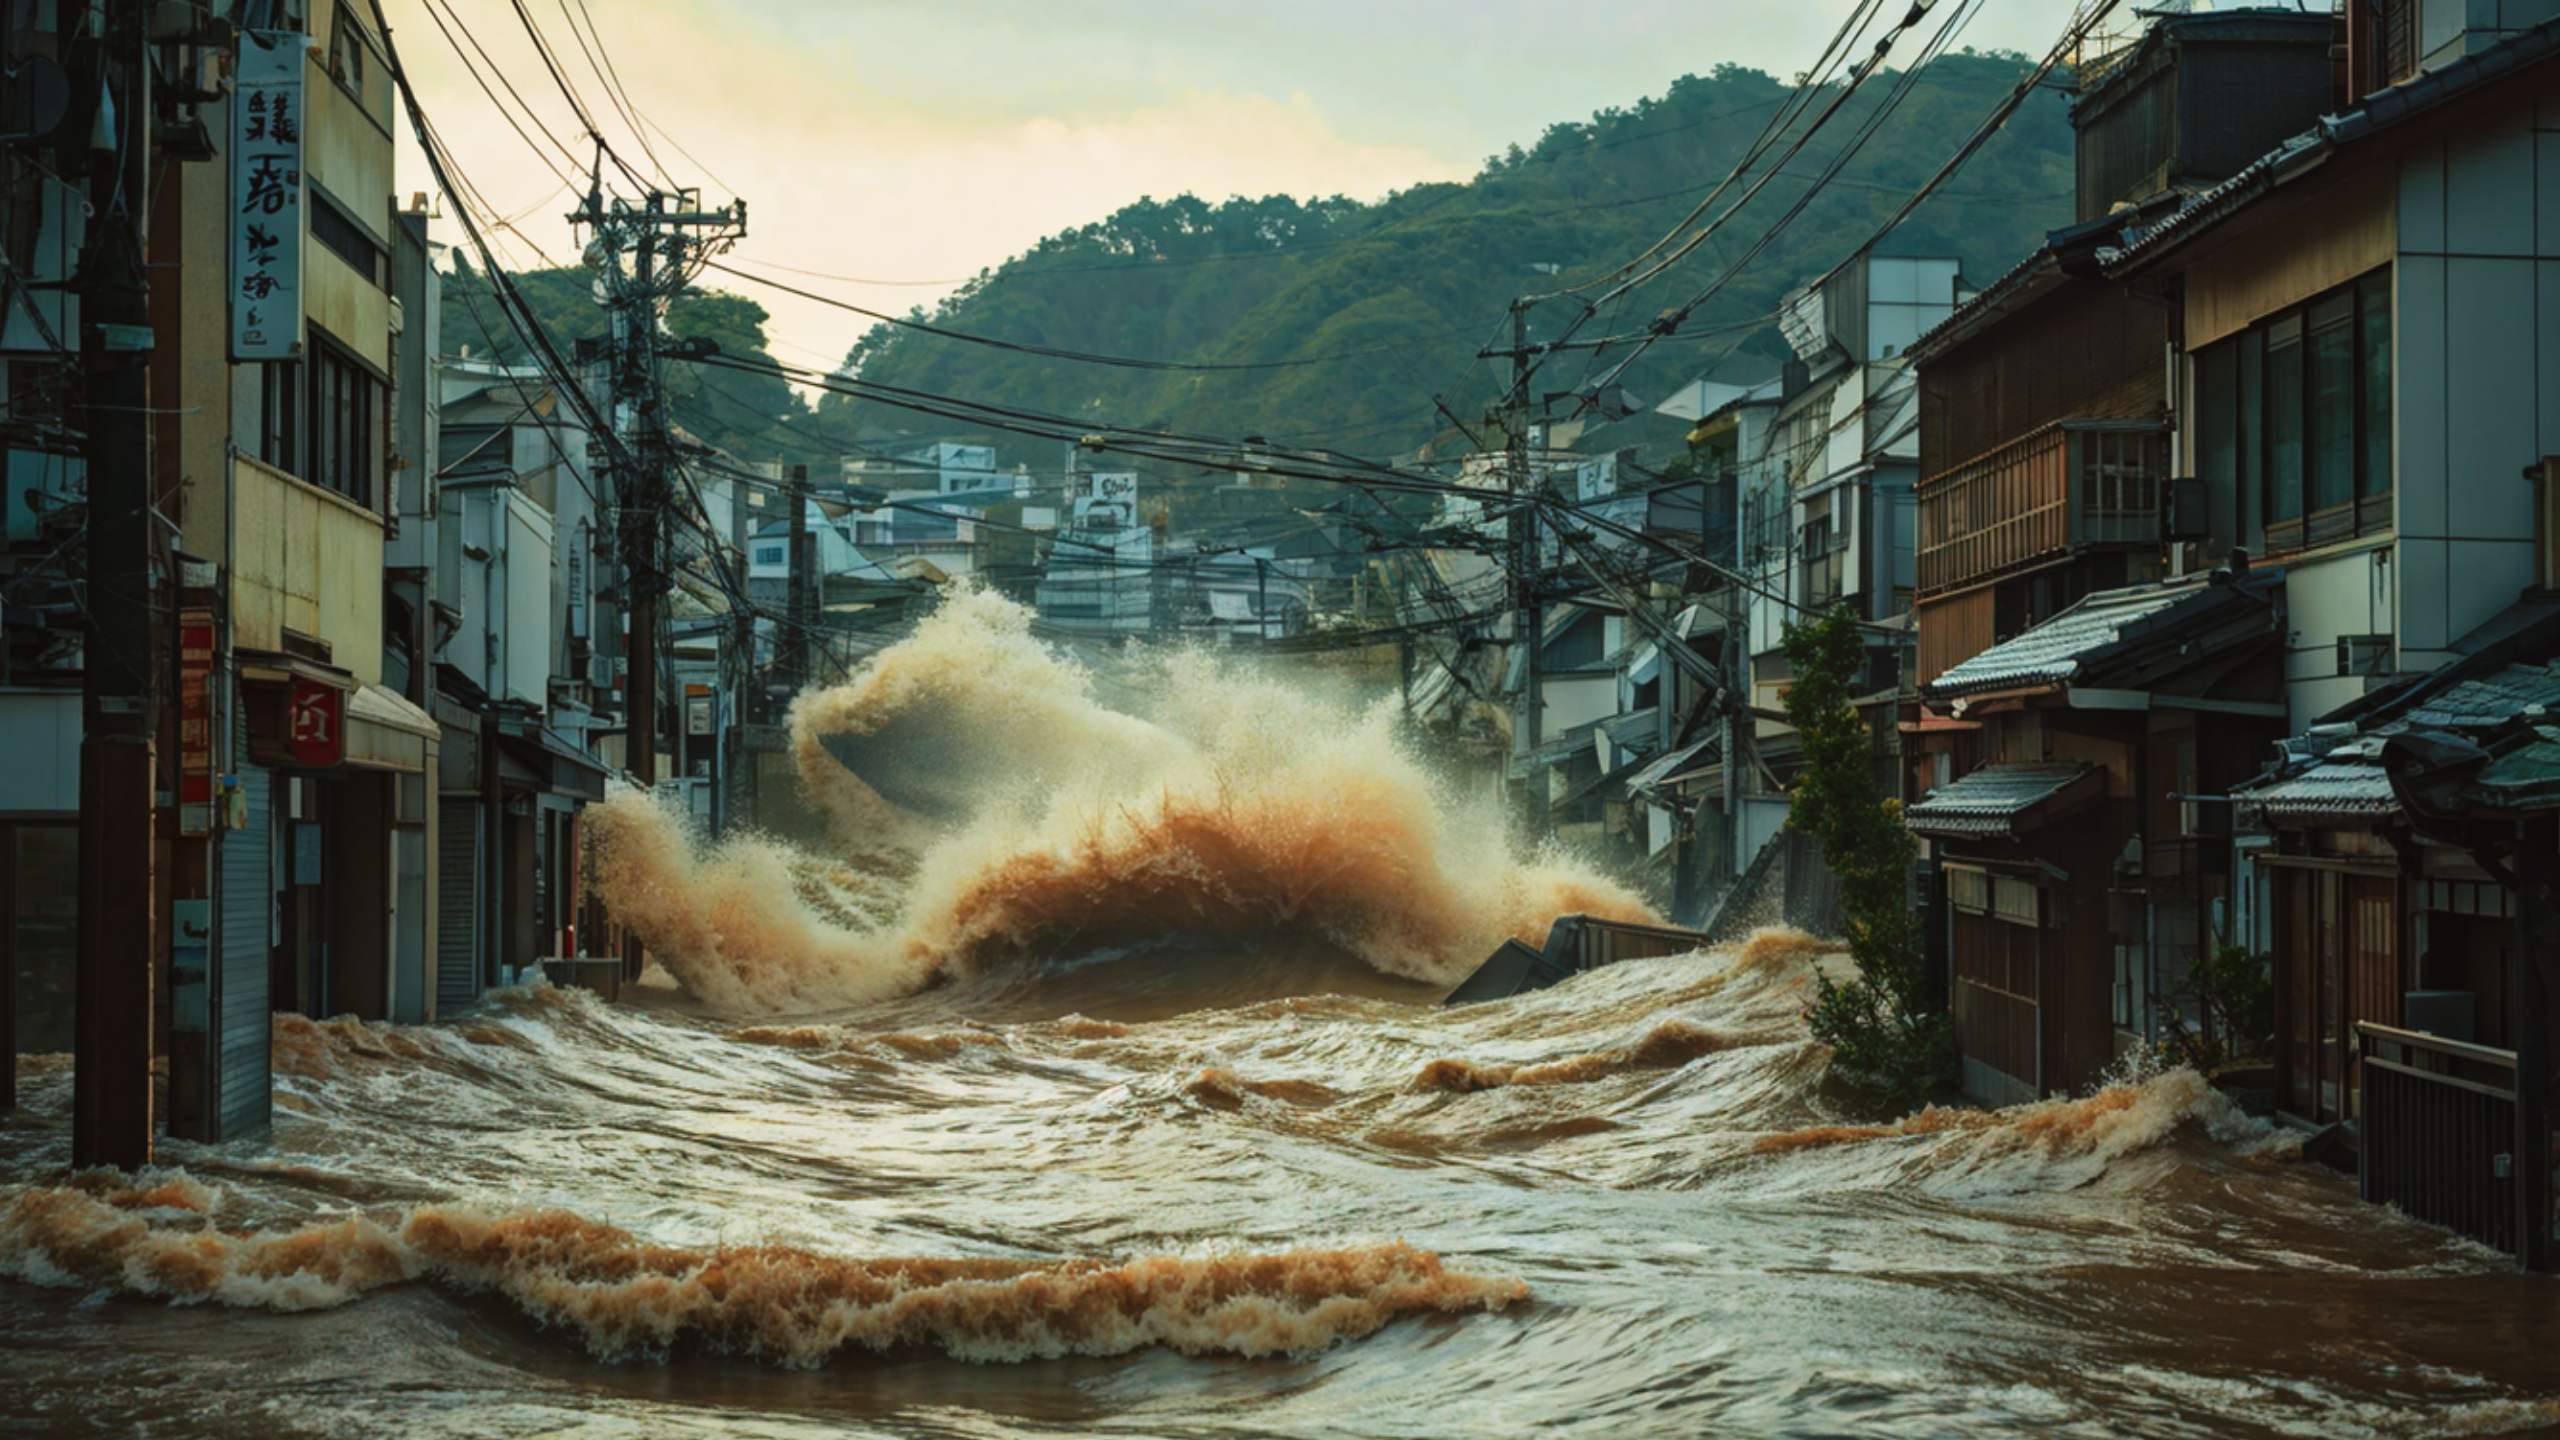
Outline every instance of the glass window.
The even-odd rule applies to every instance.
[[[2239,336],[2236,341],[2235,488],[2243,510],[2240,532],[2252,548],[2264,548],[2263,526],[2268,517],[2263,489],[2264,461],[2263,363],[2264,337],[2254,329]]]
[[[2384,269],[2362,279],[2356,286],[2359,333],[2359,368],[2361,441],[2357,493],[2361,498],[2390,494],[2394,484],[2394,457],[2392,415],[2392,325],[2390,272]]]
[[[269,362],[261,366],[262,418],[259,459],[290,473],[301,473],[298,439],[300,428],[298,397],[302,386],[301,367],[297,362]]]
[[[2197,353],[2195,372],[2196,475],[2204,483],[2215,530],[2235,536],[2241,533],[2236,524],[2226,531],[2223,517],[2239,518],[2237,487],[2237,342],[2225,341]]]
[[[2267,517],[2271,522],[2296,520],[2304,514],[2305,429],[2302,319],[2297,313],[2269,326],[2265,335],[2265,392],[2267,475]]]
[[[2307,352],[2309,396],[2307,463],[2310,509],[2316,513],[2347,505],[2355,496],[2356,397],[2359,389],[2352,291],[2340,291],[2314,304],[2309,310]]]

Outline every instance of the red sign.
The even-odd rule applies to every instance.
[[[208,836],[212,830],[214,722],[210,685],[215,663],[215,624],[210,610],[191,607],[181,612],[179,631],[179,810],[180,834],[190,837]]]
[[[287,714],[289,747],[297,766],[307,769],[333,768],[344,759],[344,691],[298,677],[293,684]]]

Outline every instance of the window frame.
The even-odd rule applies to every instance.
[[[2386,264],[2255,320],[2249,326],[2193,352],[2196,426],[2191,433],[2195,470],[2212,481],[2227,464],[2237,540],[2276,556],[2389,532],[2396,521],[2396,462],[2390,439],[2395,386],[2391,268]],[[2343,335],[2343,367],[2333,349],[2324,362],[2321,347],[2339,344]],[[2331,382],[2328,407],[2323,405],[2323,375]],[[2348,411],[2342,427],[2333,407],[2341,402]],[[2209,407],[2230,407],[2208,423]],[[2228,366],[2228,385],[2211,372]],[[2328,474],[2333,493],[2323,494],[2322,474]]]

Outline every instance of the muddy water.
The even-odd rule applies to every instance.
[[[22,1110],[0,1118],[0,1433],[201,1435],[1468,1434],[2506,1434],[2560,1427],[2560,1286],[2510,1275],[2500,1259],[2374,1209],[2178,1071],[2019,1111],[1926,1111],[1888,1124],[1836,1113],[1798,1016],[1822,948],[1797,935],[1602,970],[1540,995],[1453,1011],[1432,1005],[1456,967],[1550,908],[1641,904],[1560,857],[1511,857],[1360,714],[1199,671],[1144,721],[1123,720],[1000,608],[979,607],[805,707],[807,780],[838,838],[704,852],[647,812],[618,812],[617,897],[667,964],[625,1005],[538,989],[431,1028],[277,1021],[278,1123],[266,1142],[164,1148],[165,1169],[137,1178],[67,1174],[68,1065],[25,1063]],[[1009,749],[958,818],[911,815],[848,773],[993,671],[1012,684]],[[935,765],[960,766],[972,742],[938,733]]]
[[[171,1170],[133,1183],[61,1179],[68,1073],[29,1066],[30,1105],[0,1128],[0,1415],[33,1433],[259,1434],[836,1434],[847,1421],[885,1433],[1691,1433],[2490,1434],[2560,1424],[2560,1297],[2478,1252],[2369,1208],[2177,1073],[2066,1105],[1925,1120],[1879,1134],[1835,1123],[1794,1017],[1810,967],[1801,949],[1765,939],[1759,948],[1628,964],[1526,999],[1449,1013],[1391,996],[1269,996],[1166,1016],[1154,972],[1209,957],[1138,956],[1041,981],[979,981],[812,1022],[745,1024],[707,1018],[669,986],[618,1009],[552,991],[506,997],[469,1023],[407,1030],[280,1021],[281,1112],[272,1144],[170,1149]]]

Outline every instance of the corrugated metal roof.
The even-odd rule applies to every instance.
[[[1682,747],[1678,747],[1651,760],[1627,778],[1627,788],[1633,790],[1651,787],[1678,773],[1692,759],[1715,743],[1717,737],[1711,734]]]
[[[2018,817],[2095,772],[2095,767],[2075,762],[2000,763],[1983,767],[1935,790],[1906,810],[1906,823],[1914,832],[1964,836],[2001,836],[2011,834]]]
[[[1987,690],[2061,682],[2077,677],[2087,659],[2185,602],[2210,593],[2202,581],[2163,585],[2148,585],[2094,593],[2044,623],[1955,665],[1921,688],[1931,698],[1955,697]]]

